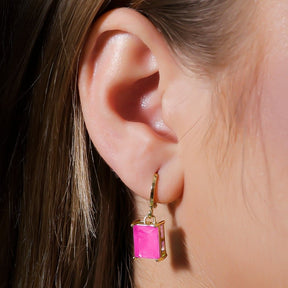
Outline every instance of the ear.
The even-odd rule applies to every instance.
[[[131,9],[121,8],[112,11],[102,16],[93,26],[84,49],[80,66],[78,83],[81,103],[86,126],[91,140],[102,157],[130,189],[142,197],[149,198],[153,175],[157,170],[159,174],[157,201],[166,203],[174,201],[181,195],[183,188],[183,173],[179,156],[177,135],[166,121],[164,107],[166,89],[174,78],[173,74],[177,65],[173,58],[168,46],[159,32],[144,16]]]

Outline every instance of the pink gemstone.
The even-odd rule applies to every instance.
[[[136,258],[140,258],[159,259],[160,257],[160,249],[159,244],[160,246],[159,237],[159,231],[158,227],[155,227],[147,225],[134,225],[133,227],[134,245],[134,253]]]

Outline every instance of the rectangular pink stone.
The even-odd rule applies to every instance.
[[[160,250],[159,231],[159,227],[150,225],[141,224],[137,224],[133,226],[134,246],[134,254],[136,258],[140,258],[159,259],[160,257]]]

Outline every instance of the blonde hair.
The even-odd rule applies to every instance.
[[[96,152],[87,135],[79,101],[77,86],[77,74],[80,55],[92,23],[107,10],[123,6],[132,8],[145,15],[162,33],[171,47],[187,67],[212,75],[232,64],[239,55],[246,25],[250,23],[252,13],[245,14],[251,1],[235,0],[163,0],[147,1],[143,0],[125,1],[91,0],[87,1],[71,0],[54,1],[28,0],[18,5],[7,3],[4,21],[7,25],[2,35],[8,48],[3,50],[5,57],[1,67],[2,93],[3,131],[6,136],[2,144],[1,191],[1,220],[3,225],[1,255],[2,277],[1,282],[14,287],[95,287],[133,287],[133,267],[131,259],[131,241],[130,224],[134,217],[133,195],[129,192]]]

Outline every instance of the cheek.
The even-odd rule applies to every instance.
[[[280,153],[283,157],[288,155],[288,84],[288,57],[281,63],[275,63],[269,70],[269,74],[264,81],[263,85],[262,94],[262,103],[261,107],[262,109],[261,113],[262,117],[262,124],[264,136],[267,140],[271,147],[275,151],[276,154]]]
[[[281,162],[283,162],[283,156],[288,165],[288,91],[288,5],[287,1],[274,1],[273,6],[268,8],[269,28],[266,32],[268,49],[265,73],[261,94],[262,94],[262,112],[261,110],[263,130],[265,140],[273,153],[274,157],[280,158]]]
[[[262,129],[262,135],[267,163],[266,164],[269,169],[269,186],[270,190],[269,197],[271,219],[273,219],[274,225],[277,231],[283,235],[288,236],[288,225],[287,221],[288,209],[288,195],[287,191],[288,181],[288,57],[283,57],[281,62],[275,56],[276,61],[269,68],[269,73],[263,83],[261,111]]]
[[[182,76],[176,79],[168,88],[165,93],[165,97],[163,100],[163,108],[162,112],[164,121],[176,134],[179,142],[185,141],[191,133],[195,135],[193,143],[194,143],[196,138],[200,140],[202,135],[200,131],[206,132],[208,128],[208,121],[211,109],[210,105],[210,86],[202,80],[201,80],[192,77]]]
[[[288,209],[288,195],[287,191],[288,181],[288,1],[278,1],[269,11],[269,27],[266,31],[269,46],[267,54],[263,79],[261,90],[261,111],[262,137],[265,150],[266,164],[269,170],[269,199],[270,215],[273,220],[275,229],[282,235],[288,236],[288,225],[287,221]]]

